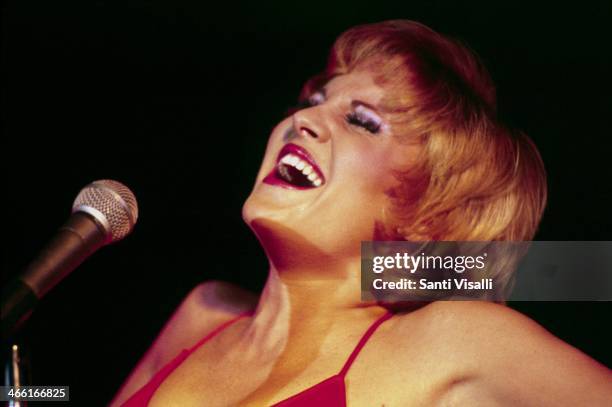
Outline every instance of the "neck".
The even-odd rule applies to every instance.
[[[290,342],[298,341],[302,338],[324,337],[334,323],[355,321],[375,318],[384,311],[374,303],[361,303],[360,294],[361,289],[360,276],[360,259],[358,258],[340,267],[323,271],[319,269],[279,269],[271,265],[268,278],[251,323],[244,337],[261,355],[263,350],[272,356],[285,349]]]

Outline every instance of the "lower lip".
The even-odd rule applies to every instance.
[[[314,187],[307,187],[297,186],[289,183],[284,180],[277,175],[276,168],[275,168],[264,178],[263,183],[287,189],[296,190],[306,190],[316,188]]]

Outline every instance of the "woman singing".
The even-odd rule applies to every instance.
[[[531,241],[539,224],[546,198],[545,174],[539,154],[527,136],[506,130],[496,119],[495,92],[490,77],[474,55],[463,46],[416,22],[391,21],[351,28],[335,40],[325,72],[307,81],[300,96],[301,105],[273,129],[255,185],[243,208],[243,218],[257,236],[269,260],[269,276],[259,298],[227,283],[206,281],[188,295],[117,394],[112,406],[404,406],[455,405],[604,406],[612,401],[612,378],[608,369],[553,336],[531,320],[505,306],[487,301],[435,301],[405,307],[360,300],[360,241],[373,240],[444,241]]]

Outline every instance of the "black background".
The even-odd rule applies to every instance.
[[[529,133],[541,150],[549,175],[549,203],[536,240],[612,240],[611,194],[608,145],[610,134],[610,79],[611,65],[608,28],[611,15],[609,3],[581,2],[579,6],[509,2],[464,3],[435,1],[390,3],[369,1],[260,3],[164,1],[10,0],[2,9],[2,198],[4,202],[2,259],[3,279],[19,271],[68,216],[71,203],[81,187],[95,179],[108,178],[123,181],[137,194],[141,217],[133,234],[117,245],[99,251],[43,300],[22,335],[32,359],[33,385],[70,385],[74,405],[101,405],[108,401],[184,295],[203,279],[225,279],[255,290],[262,286],[268,266],[255,238],[242,222],[239,211],[252,186],[270,130],[294,101],[303,81],[323,68],[328,50],[337,34],[355,24],[399,18],[414,19],[466,42],[483,58],[498,86],[499,109],[505,120]],[[611,303],[513,303],[556,335],[608,366],[612,365],[608,331]]]

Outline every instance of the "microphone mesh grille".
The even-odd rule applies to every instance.
[[[117,241],[129,234],[137,220],[138,216],[138,208],[136,199],[133,193],[126,186],[119,182],[112,180],[97,180],[86,186],[80,191],[73,204],[73,212],[81,210],[83,207],[95,209],[103,215],[110,229],[106,232],[111,235],[111,241]]]

